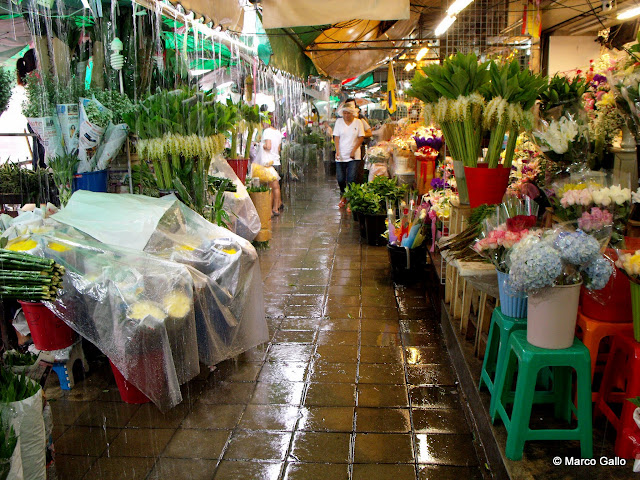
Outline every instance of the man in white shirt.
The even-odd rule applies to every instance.
[[[340,190],[341,198],[339,205],[340,208],[345,207],[346,201],[343,195],[347,185],[355,181],[358,164],[361,158],[360,145],[361,147],[365,134],[363,124],[356,118],[358,111],[354,101],[346,101],[342,108],[338,113],[343,116],[336,121],[333,133],[336,150],[336,176]]]

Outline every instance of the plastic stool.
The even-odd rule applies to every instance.
[[[73,374],[73,367],[77,360],[81,362],[84,372],[88,372],[89,368],[88,363],[85,357],[81,341],[77,341],[74,345],[66,349],[59,350],[54,352],[41,352],[53,356],[53,364],[52,369],[58,377],[61,389],[64,390],[71,390],[75,384],[75,380]]]
[[[625,399],[640,396],[640,344],[631,337],[623,336],[614,336],[611,351],[605,368],[601,385],[596,402],[595,414],[602,412],[616,429],[617,433],[614,452],[616,456],[624,458],[634,458],[636,453],[640,451],[640,432],[633,418],[633,413],[636,407]],[[612,392],[613,387],[621,377],[626,384],[625,392]],[[608,405],[613,402],[618,403],[622,402],[622,410],[619,418]]]
[[[494,394],[494,389],[495,379],[503,375],[506,364],[506,356],[508,352],[508,341],[512,332],[526,329],[526,319],[521,319],[505,316],[500,307],[496,307],[493,312],[491,320],[481,374],[479,384],[480,391],[484,382],[491,396],[490,406],[489,411],[492,423],[495,421],[497,397]]]
[[[590,361],[588,349],[576,338],[570,348],[557,350],[545,349],[533,346],[526,341],[526,331],[516,331],[510,336],[506,370],[505,375],[496,378],[494,395],[499,399],[495,408],[503,421],[508,434],[505,452],[507,457],[512,460],[521,460],[525,442],[529,440],[580,440],[582,458],[591,458],[593,454],[590,379]],[[554,392],[550,397],[555,405],[555,416],[570,422],[572,410],[577,414],[578,426],[574,429],[530,429],[529,425],[539,371],[547,366],[553,368]],[[507,414],[502,400],[505,386],[510,385],[517,366],[518,370],[513,410],[510,419]],[[577,372],[578,406],[576,410],[571,400],[571,367]]]
[[[577,321],[577,326],[580,332],[578,336],[590,352],[591,362],[591,375],[592,381],[596,369],[596,365],[601,342],[604,338],[616,335],[633,337],[633,323],[616,323],[604,322],[592,319],[579,311]],[[592,391],[592,401],[595,402],[598,395],[598,390]]]

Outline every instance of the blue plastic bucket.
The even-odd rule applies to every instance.
[[[509,274],[497,271],[501,310],[504,315],[515,318],[527,318],[527,307],[528,303],[526,294],[513,291],[509,284]]]
[[[74,175],[73,182],[73,191],[84,190],[95,192],[107,192],[108,180],[108,172],[105,168],[105,170],[90,172],[78,173]]]

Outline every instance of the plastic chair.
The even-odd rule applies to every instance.
[[[623,458],[635,458],[636,453],[640,453],[640,432],[633,418],[633,413],[636,407],[625,399],[640,396],[640,344],[631,337],[623,336],[614,336],[611,351],[604,372],[596,403],[594,414],[603,413],[615,428],[617,432],[614,452],[616,456]],[[619,417],[614,413],[609,404],[622,402],[622,409]],[[613,388],[621,379],[624,386],[624,392],[613,392]]]
[[[596,369],[596,365],[602,340],[615,335],[633,337],[633,323],[613,323],[596,320],[586,316],[580,311],[578,314],[577,322],[578,336],[590,352],[591,362],[591,373],[592,381]],[[592,395],[592,402],[596,401],[598,394],[598,390],[594,384]],[[608,354],[601,355],[601,359],[606,360]]]
[[[504,375],[506,366],[506,361],[509,345],[508,343],[511,333],[518,330],[526,330],[526,319],[521,319],[505,316],[500,307],[496,307],[492,313],[491,321],[479,384],[479,391],[485,384],[491,396],[489,411],[492,423],[495,421],[497,398],[494,394],[494,389],[495,379]]]
[[[55,358],[53,362],[52,369],[58,377],[61,389],[64,390],[71,390],[75,384],[75,380],[73,372],[73,369],[77,361],[81,363],[81,367],[84,373],[89,372],[89,366],[84,354],[81,341],[79,341],[67,350],[66,349],[59,351],[61,355]]]
[[[545,349],[533,346],[526,341],[526,331],[515,331],[510,336],[505,375],[496,378],[494,394],[498,400],[496,410],[503,422],[508,433],[505,451],[507,458],[514,460],[521,460],[525,442],[531,440],[580,440],[582,458],[591,458],[593,454],[590,379],[590,361],[588,349],[576,338],[570,348],[558,350]],[[570,422],[572,410],[576,415],[578,423],[576,428],[558,429],[531,429],[529,426],[534,396],[538,395],[536,386],[539,371],[548,366],[553,370],[554,391],[548,393],[548,401],[554,404],[554,415]],[[511,417],[507,414],[503,397],[518,367],[514,402]],[[571,400],[571,368],[577,372],[578,407],[576,410]]]

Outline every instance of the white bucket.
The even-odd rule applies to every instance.
[[[572,347],[574,340],[581,284],[551,287],[529,295],[528,300],[527,331],[527,341],[534,346],[550,349],[562,349]]]

